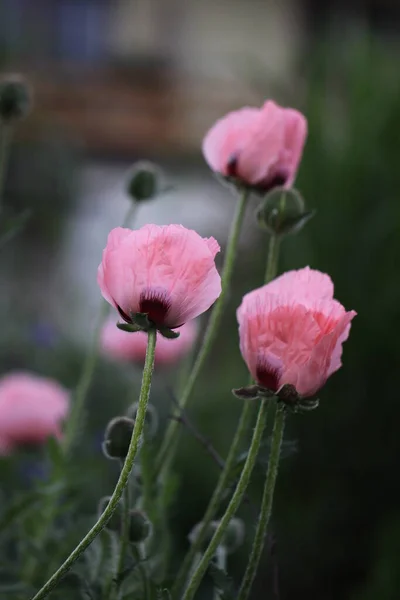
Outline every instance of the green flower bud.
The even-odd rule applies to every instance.
[[[133,543],[140,543],[144,541],[151,535],[152,531],[152,525],[150,521],[145,513],[136,509],[130,510],[130,527],[129,531],[130,541]]]
[[[221,541],[220,546],[223,546],[228,555],[236,551],[239,546],[243,543],[244,539],[245,529],[243,521],[237,518],[233,518],[229,524],[227,529]],[[202,545],[201,551],[205,550],[212,538],[220,522],[218,521],[212,521],[208,526]],[[203,526],[203,522],[200,522],[192,529],[188,537],[189,541],[193,544],[197,539],[199,533]]]
[[[105,432],[105,436],[103,444],[103,451],[107,458],[116,459],[125,459],[128,452],[129,447],[135,423],[132,419],[124,416],[113,418],[108,424]]]
[[[20,76],[15,74],[11,74],[0,79],[0,119],[7,122],[23,118],[29,113],[32,102],[32,96],[30,88],[24,79]]]
[[[314,211],[306,211],[304,200],[298,191],[294,189],[275,188],[265,196],[257,210],[256,215],[257,222],[260,227],[272,234],[282,236],[298,232],[314,214]]]
[[[127,191],[131,198],[136,202],[140,202],[150,200],[157,196],[160,190],[160,170],[150,162],[142,161],[135,164],[132,169],[128,178]]]
[[[245,535],[245,527],[244,523],[241,519],[237,518],[233,518],[230,522],[227,528],[222,541],[221,544],[225,547],[227,554],[233,553],[243,544]]]
[[[106,528],[113,531],[119,531],[121,527],[121,512],[120,505],[118,505],[107,524]],[[107,507],[112,496],[106,496],[101,498],[98,504],[98,519]]]

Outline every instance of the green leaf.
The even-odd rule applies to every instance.
[[[7,529],[15,520],[20,518],[27,513],[35,508],[36,504],[43,498],[43,494],[36,490],[19,497],[4,511],[0,517],[0,533]]]

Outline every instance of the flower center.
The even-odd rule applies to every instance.
[[[280,388],[279,384],[281,376],[281,372],[279,368],[274,366],[267,361],[263,361],[257,365],[256,374],[256,379],[258,383],[267,389],[275,392]]]
[[[171,304],[166,291],[150,289],[151,290],[144,290],[140,296],[139,307],[139,312],[148,314],[148,319],[158,326],[165,325],[166,318],[170,309]]]

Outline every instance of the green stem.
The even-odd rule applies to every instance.
[[[71,451],[78,435],[79,430],[82,426],[82,418],[86,399],[97,363],[99,351],[99,344],[102,327],[109,313],[110,305],[104,301],[99,313],[90,347],[86,355],[78,384],[76,390],[75,399],[72,405],[69,419],[66,425],[65,436],[63,442],[63,448],[66,455]],[[132,202],[125,216],[122,227],[127,227],[132,221],[138,205]]]
[[[147,407],[150,391],[153,371],[157,332],[154,329],[148,332],[148,341],[144,368],[143,372],[142,383],[133,433],[127,455],[116,486],[109,502],[103,513],[95,524],[62,565],[31,600],[41,600],[47,597],[50,592],[56,587],[64,575],[68,572],[71,567],[93,541],[106,525],[116,508],[127,484],[134,462],[138,449],[144,426]]]
[[[10,124],[3,123],[1,130],[0,141],[0,211],[1,209],[5,182],[8,164],[12,133],[12,128]]]
[[[74,402],[72,404],[69,418],[66,425],[65,434],[62,444],[63,449],[66,455],[70,453],[75,443],[82,425],[82,420],[86,399],[94,373],[98,358],[99,341],[102,328],[109,312],[109,304],[103,301],[96,323],[91,344],[84,360],[80,378],[77,385]]]
[[[187,588],[181,600],[192,600],[198,588],[210,562],[213,558],[216,551],[231,520],[236,513],[239,507],[247,488],[257,457],[261,443],[266,423],[267,407],[267,401],[264,400],[260,406],[256,424],[247,457],[235,491],[223,516],[200,562],[190,580]]]
[[[272,509],[274,493],[278,470],[281,447],[283,437],[285,418],[285,409],[277,406],[275,417],[267,473],[263,493],[261,508],[253,544],[249,560],[241,586],[239,593],[238,600],[247,600],[255,577],[263,550]]]
[[[234,467],[241,447],[249,427],[251,420],[253,406],[251,402],[245,402],[242,411],[235,435],[227,456],[224,467],[210,501],[205,514],[202,520],[202,527],[195,541],[190,547],[186,555],[178,574],[173,587],[172,592],[172,597],[178,597],[181,590],[186,583],[194,558],[199,551],[205,538],[209,525],[214,518],[222,501],[222,498],[229,484]],[[265,278],[265,283],[271,281],[277,274],[279,254],[279,240],[276,235],[270,237]]]
[[[276,235],[271,235],[269,242],[268,256],[265,274],[264,279],[264,283],[266,284],[273,280],[277,275],[279,255],[280,245],[280,238]]]
[[[208,356],[214,342],[220,326],[227,297],[231,282],[237,251],[241,228],[243,223],[248,196],[248,192],[244,190],[241,196],[237,203],[235,216],[233,220],[227,245],[224,265],[221,280],[222,290],[220,296],[215,305],[210,317],[201,347],[180,400],[180,410],[184,409],[193,391],[195,384]],[[156,460],[155,471],[155,475],[164,480],[174,456],[179,437],[178,432],[179,423],[175,418],[171,420]]]
[[[123,493],[122,520],[121,526],[120,545],[118,560],[114,579],[115,585],[108,597],[112,600],[113,598],[118,597],[118,591],[121,576],[124,570],[125,561],[129,543],[129,532],[130,518],[129,514],[130,508],[130,486],[128,481]]]
[[[144,558],[140,549],[140,546],[134,545],[132,551],[135,559],[137,563],[137,567],[142,581],[143,592],[144,596],[143,595],[143,600],[149,600],[150,598],[149,582],[142,564]]]
[[[241,414],[237,429],[224,466],[202,521],[202,526],[195,540],[191,545],[185,557],[172,589],[172,597],[176,599],[186,583],[188,575],[196,555],[199,551],[203,543],[210,524],[216,514],[221,503],[222,498],[229,484],[234,466],[237,459],[238,453],[249,427],[253,410],[253,406],[251,402],[245,402]]]
[[[221,545],[217,548],[215,559],[215,563],[218,568],[225,572],[227,568],[227,552],[225,546]],[[216,586],[214,592],[214,600],[221,600],[221,596],[220,591]]]

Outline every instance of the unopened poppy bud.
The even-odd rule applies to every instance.
[[[211,521],[207,527],[203,540],[202,544],[201,551],[205,550],[212,538],[215,532],[216,528],[216,521]],[[191,544],[197,543],[196,542],[200,532],[203,528],[203,522],[199,522],[193,527],[188,536],[188,538]]]
[[[134,420],[124,416],[113,418],[108,424],[105,433],[103,445],[103,450],[107,458],[116,459],[125,459],[129,448],[134,427]]]
[[[245,535],[245,527],[244,523],[241,519],[237,518],[233,518],[230,522],[227,528],[221,543],[225,548],[228,554],[234,553],[243,543]]]
[[[129,528],[130,541],[133,543],[139,543],[143,542],[151,535],[152,531],[152,525],[146,514],[139,510],[135,509],[130,511],[130,530]]]
[[[20,119],[26,116],[30,110],[32,102],[32,96],[31,91],[26,81],[19,75],[14,74],[3,77],[0,81],[0,119],[5,122]]]
[[[150,162],[140,161],[133,166],[128,178],[127,191],[131,198],[136,202],[140,202],[150,200],[157,196],[160,191],[160,172],[158,168]]]
[[[306,211],[304,200],[298,191],[294,189],[275,188],[265,196],[257,210],[256,215],[258,225],[270,233],[281,236],[295,233],[299,231],[314,214],[314,211]]]
[[[117,531],[120,529],[121,523],[121,515],[120,506],[118,505],[111,517],[106,526],[109,530]],[[112,496],[106,496],[101,498],[98,504],[98,519],[102,515],[104,511],[107,507]]]
[[[144,432],[146,437],[150,438],[154,437],[157,431],[159,422],[157,410],[150,402],[147,406],[145,419]],[[135,421],[138,408],[138,403],[136,402],[129,408],[127,412],[127,416]]]
[[[244,539],[245,530],[243,521],[234,517],[229,524],[227,529],[219,545],[223,546],[228,554],[235,552],[239,546],[243,543]],[[208,526],[203,540],[202,549],[203,550],[207,547],[219,525],[219,521],[212,521]],[[195,543],[201,530],[203,527],[203,523],[201,522],[194,526],[189,534],[188,538],[191,543]]]

